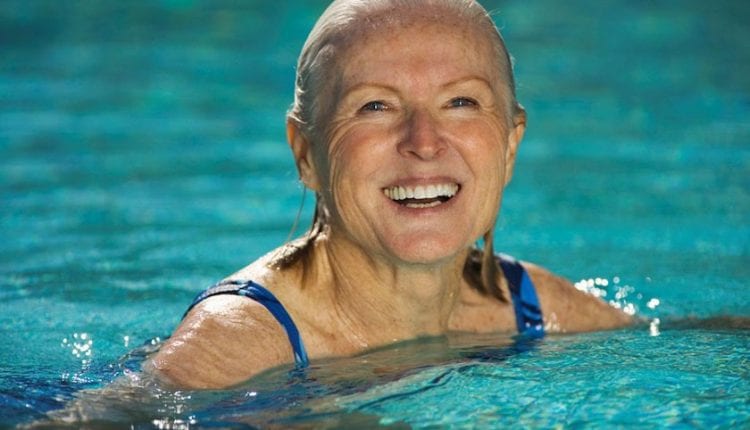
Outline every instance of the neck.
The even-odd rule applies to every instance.
[[[332,238],[328,231],[316,243],[312,254],[313,282],[320,290],[319,295],[326,298],[326,303],[332,303],[336,320],[332,324],[341,324],[341,333],[351,333],[353,341],[364,347],[373,347],[381,344],[428,335],[439,335],[447,332],[450,318],[458,302],[459,293],[463,280],[462,275],[466,252],[433,264],[416,264],[397,262],[369,254],[345,239]]]

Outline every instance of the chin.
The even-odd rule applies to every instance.
[[[397,260],[401,261],[407,264],[413,264],[426,265],[437,264],[448,261],[457,256],[467,249],[469,245],[464,242],[457,243],[446,243],[445,241],[423,240],[415,240],[411,241],[402,241],[402,243],[395,243],[390,246],[389,254],[395,256]]]

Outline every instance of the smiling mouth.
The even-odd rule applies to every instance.
[[[431,185],[411,187],[405,186],[394,186],[383,189],[384,194],[390,199],[399,204],[411,208],[428,208],[435,207],[448,201],[456,195],[460,187],[457,183],[445,183]]]

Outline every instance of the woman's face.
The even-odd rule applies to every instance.
[[[313,143],[312,152],[316,186],[330,214],[331,238],[348,240],[372,256],[379,256],[401,264],[434,263],[461,253],[492,227],[499,208],[503,187],[509,179],[517,145],[523,133],[523,120],[515,127],[508,114],[507,83],[501,80],[490,43],[472,31],[436,23],[425,23],[373,32],[351,44],[338,60],[338,77],[328,100],[323,99],[321,105],[331,104],[331,115],[323,121],[322,142]]]

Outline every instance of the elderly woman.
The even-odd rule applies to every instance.
[[[567,332],[616,328],[628,324],[631,318],[540,267],[493,253],[493,228],[498,216],[503,190],[511,179],[515,157],[526,126],[526,113],[516,100],[510,58],[499,33],[485,10],[473,0],[335,0],[321,16],[303,47],[297,70],[295,101],[287,120],[287,137],[303,184],[317,194],[315,220],[307,234],[258,260],[198,296],[178,329],[145,367],[176,387],[213,388],[234,385],[268,368],[292,362],[305,366],[308,359],[356,354],[370,348],[423,336],[436,336],[454,332],[521,332],[534,337],[546,331]],[[473,246],[482,237],[482,250]]]

